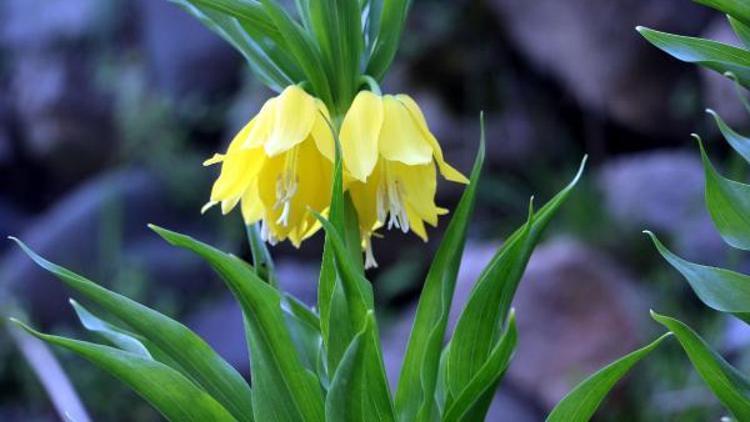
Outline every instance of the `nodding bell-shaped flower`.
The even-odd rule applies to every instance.
[[[259,112],[232,140],[225,154],[216,154],[203,165],[221,164],[221,172],[212,189],[210,199],[202,211],[220,203],[223,214],[227,214],[239,203],[245,224],[261,223],[261,233],[264,239],[272,244],[288,239],[297,247],[321,227],[309,209],[322,213],[326,212],[330,204],[333,170],[334,142],[328,121],[329,115],[324,103],[297,86],[289,86],[278,96],[267,101]]]
[[[416,102],[407,95],[389,95],[381,96],[369,91],[361,91],[355,98],[342,123],[340,137],[343,161],[349,177],[348,190],[358,214],[360,227],[366,252],[366,266],[372,267],[377,265],[373,257],[370,239],[375,230],[383,226],[398,228],[404,232],[412,231],[426,242],[427,234],[424,222],[436,227],[440,215],[447,214],[447,210],[436,205],[434,200],[437,186],[437,168],[445,179],[459,183],[468,183],[468,179],[445,161],[440,145],[429,129],[424,116]]]

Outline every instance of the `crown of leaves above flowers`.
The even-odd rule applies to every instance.
[[[334,115],[341,114],[347,109],[358,89],[367,79],[380,81],[394,59],[411,0],[295,0],[295,10],[287,10],[275,0],[170,0],[183,7],[235,47],[246,59],[255,75],[270,88],[278,92],[288,85],[303,84],[313,94],[325,102]]]

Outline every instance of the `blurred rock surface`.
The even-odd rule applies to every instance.
[[[52,169],[62,178],[72,180],[103,166],[111,155],[118,136],[113,132],[107,96],[97,84],[96,73],[97,57],[94,45],[96,40],[116,25],[104,17],[117,15],[111,12],[113,5],[95,0],[9,0],[0,4],[0,14],[3,24],[0,28],[0,45],[7,54],[7,68],[11,101],[9,105],[18,120],[17,125],[24,144],[24,150],[32,159]]]
[[[618,122],[641,131],[663,133],[675,127],[675,118],[669,109],[669,98],[683,75],[693,69],[666,57],[642,39],[633,29],[637,24],[680,33],[695,33],[703,27],[710,12],[704,8],[679,0],[614,0],[610,1],[568,0],[539,0],[531,2],[519,0],[492,0],[488,5],[495,10],[510,38],[521,52],[544,74],[554,77],[589,111],[603,113]]]
[[[600,169],[597,176],[599,188],[604,198],[604,206],[620,229],[638,231],[648,229],[663,237],[665,241],[672,239],[674,251],[689,259],[698,259],[705,264],[719,264],[725,257],[726,248],[714,227],[704,203],[704,172],[698,152],[663,150],[621,156],[608,162]]]
[[[540,245],[531,259],[514,301],[520,335],[518,349],[499,393],[503,399],[497,399],[489,420],[531,420],[541,417],[539,413],[548,410],[578,382],[602,366],[630,351],[639,344],[638,325],[647,310],[635,290],[628,274],[609,258],[572,239],[557,238]],[[494,255],[500,245],[494,243],[484,244],[469,243],[466,248],[449,319],[449,332],[455,324],[478,276]],[[411,327],[414,309],[386,331],[384,338],[384,357],[389,378],[393,384],[397,379]]]
[[[140,36],[150,69],[149,70],[158,88],[173,100],[183,100],[190,95],[204,100],[233,86],[241,68],[241,56],[226,42],[208,29],[187,12],[175,4],[167,1],[139,0],[137,3],[140,20]]]
[[[570,238],[554,238],[538,246],[530,261],[514,301],[519,332],[519,342],[516,354],[508,372],[508,382],[536,400],[546,411],[552,408],[577,382],[601,367],[635,348],[639,339],[638,333],[639,315],[646,315],[647,311],[634,289],[632,280],[625,271],[609,258]],[[469,244],[466,249],[451,313],[451,325],[455,324],[477,278],[496,252],[499,244]]]
[[[153,175],[143,170],[131,169],[114,171],[93,179],[69,194],[50,209],[28,222],[26,230],[12,226],[3,236],[12,235],[17,236],[44,257],[109,287],[111,280],[95,277],[117,270],[107,258],[110,253],[130,267],[139,269],[150,279],[157,280],[161,285],[179,289],[185,295],[199,290],[210,277],[210,271],[199,258],[175,249],[159,238],[145,226],[151,222],[178,230],[187,230],[193,222],[187,224],[169,202],[164,188]],[[0,282],[3,290],[10,291],[39,323],[45,325],[72,316],[66,299],[71,294],[52,275],[40,268],[17,247],[11,247],[0,259]],[[109,250],[113,240],[103,238],[107,233],[115,237],[114,242],[119,250]]]

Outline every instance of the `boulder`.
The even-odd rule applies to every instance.
[[[597,182],[603,198],[603,205],[617,227],[636,233],[645,229],[652,230],[664,240],[672,239],[671,249],[689,259],[697,259],[706,264],[721,264],[726,257],[726,248],[714,227],[704,203],[704,172],[697,149],[689,152],[665,150],[638,153],[620,157],[606,163],[597,173]]]
[[[680,127],[681,119],[685,117],[669,107],[669,99],[692,67],[669,58],[641,38],[634,29],[637,24],[680,33],[696,33],[702,29],[711,13],[708,9],[679,0],[667,0],[656,2],[645,0],[615,0],[603,2],[594,2],[587,0],[540,0],[532,2],[517,0],[493,0],[487,4],[497,15],[510,40],[539,73],[557,79],[585,109],[640,131],[659,134],[667,133]]]
[[[69,194],[49,209],[18,227],[4,227],[5,231],[0,237],[16,236],[45,258],[111,288],[114,276],[125,270],[136,272],[140,277],[180,291],[184,300],[204,289],[213,276],[208,266],[198,257],[169,245],[146,227],[146,223],[154,223],[176,230],[187,232],[203,240],[211,241],[211,236],[202,235],[195,225],[201,223],[191,214],[189,220],[182,217],[181,211],[165,202],[166,188],[153,174],[141,169],[124,169],[111,172],[93,179]],[[66,299],[72,294],[49,273],[40,268],[17,247],[11,246],[0,258],[0,290],[10,292],[30,315],[43,326],[68,318],[74,318]]]
[[[182,103],[191,96],[198,101],[204,101],[236,85],[241,67],[241,55],[233,50],[229,44],[203,25],[194,17],[174,3],[163,1],[141,0],[136,3],[139,18],[140,40],[147,59],[148,72],[160,90],[170,98]]]

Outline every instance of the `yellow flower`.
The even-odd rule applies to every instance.
[[[375,266],[370,244],[370,237],[375,230],[384,225],[399,228],[404,232],[412,231],[426,242],[427,236],[424,222],[436,227],[439,215],[447,214],[447,210],[436,206],[434,200],[437,185],[435,164],[445,179],[459,183],[468,183],[468,179],[445,161],[438,141],[430,131],[419,107],[413,99],[406,95],[380,96],[368,91],[362,91],[355,98],[342,123],[340,137],[344,165],[351,179],[348,188],[358,215],[367,257],[367,266]]]
[[[296,246],[321,228],[316,219],[308,212],[308,208],[323,213],[329,208],[333,169],[334,143],[328,123],[329,114],[324,104],[297,86],[289,86],[278,96],[267,101],[258,114],[234,137],[225,154],[216,154],[203,165],[222,164],[221,173],[213,186],[209,202],[204,207],[203,212],[214,205],[221,204],[222,213],[227,214],[240,202],[243,219],[247,225],[261,221],[261,235],[271,244],[288,239]]]

